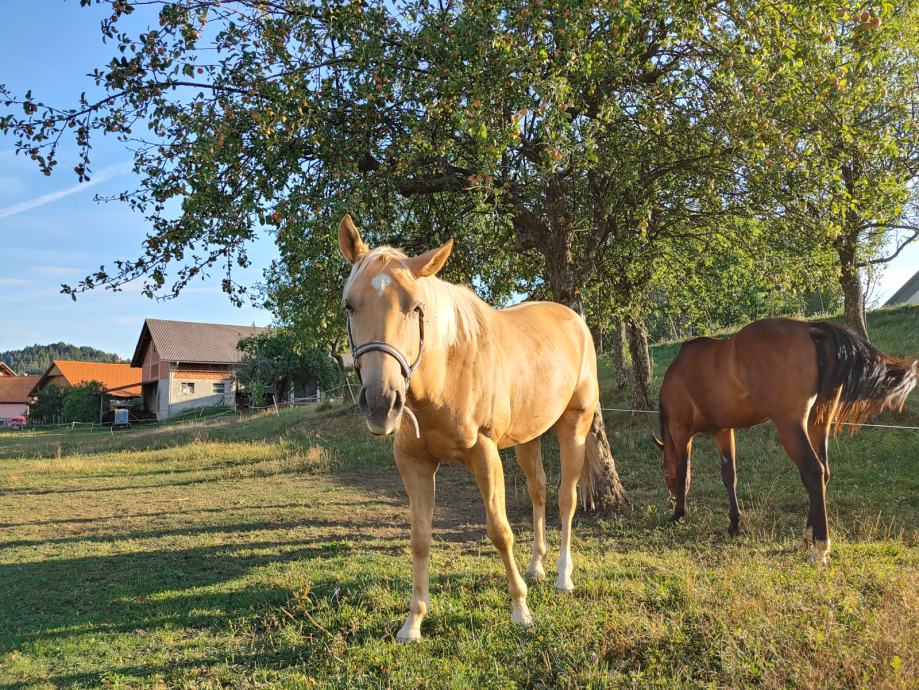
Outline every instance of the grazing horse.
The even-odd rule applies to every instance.
[[[348,214],[339,225],[339,249],[352,266],[343,294],[350,340],[362,385],[358,403],[371,433],[382,436],[395,433],[394,457],[410,500],[413,582],[408,617],[396,638],[402,642],[421,640],[421,621],[430,609],[429,565],[436,472],[441,461],[460,463],[473,473],[485,505],[487,534],[503,560],[512,600],[511,621],[528,626],[533,620],[526,602],[527,588],[513,557],[513,535],[506,516],[504,476],[499,449],[515,446],[516,458],[525,475],[533,509],[534,540],[527,574],[536,579],[544,578],[546,481],[540,449],[541,435],[553,427],[560,445],[561,481],[558,493],[562,535],[556,587],[562,592],[572,592],[571,524],[576,507],[577,483],[583,472],[588,483],[596,479],[601,467],[587,437],[599,401],[595,350],[590,332],[581,316],[557,303],[531,302],[496,311],[468,289],[437,278],[452,249],[452,242],[412,258],[391,247],[367,248]]]
[[[823,561],[830,549],[825,504],[825,487],[830,475],[827,453],[828,437],[847,423],[858,423],[887,408],[900,410],[919,377],[919,361],[911,363],[888,356],[848,329],[827,322],[810,323],[781,317],[755,321],[727,339],[699,338],[685,343],[666,373],[661,387],[659,412],[662,440],[654,439],[664,452],[663,470],[675,507],[673,521],[682,518],[691,477],[690,457],[693,436],[700,432],[714,437],[722,460],[722,476],[730,501],[730,534],[738,534],[740,514],[736,494],[735,428],[747,428],[772,419],[785,450],[798,468],[809,497],[809,509],[804,536],[804,546],[811,549],[810,560]]]

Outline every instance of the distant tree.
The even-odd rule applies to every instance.
[[[64,392],[61,416],[63,422],[98,422],[100,418],[100,393],[103,389],[102,383],[93,381],[71,387]]]
[[[854,3],[825,6],[817,40],[811,42],[813,58],[802,70],[772,78],[780,56],[764,56],[763,69],[774,86],[800,94],[793,101],[782,101],[774,116],[783,132],[796,138],[793,144],[771,151],[776,203],[781,206],[786,220],[796,232],[821,238],[836,255],[836,274],[843,293],[846,324],[867,338],[864,283],[866,275],[894,258],[911,242],[919,238],[919,62],[919,2]]]
[[[0,352],[0,361],[4,361],[15,371],[22,374],[38,375],[43,373],[51,364],[54,359],[115,363],[122,361],[118,355],[86,346],[77,346],[67,343],[59,342],[46,345],[37,344],[20,349]]]
[[[38,391],[34,399],[29,406],[29,418],[31,423],[53,423],[61,421],[63,412],[64,394],[64,390],[58,386],[54,385],[50,385]]]
[[[280,328],[242,340],[238,346],[244,355],[236,370],[237,379],[250,393],[255,401],[261,398],[270,386],[274,386],[278,402],[284,400],[291,389],[295,390],[311,386],[326,389],[334,385],[338,378],[338,370],[334,362],[327,352],[304,345],[291,330]]]

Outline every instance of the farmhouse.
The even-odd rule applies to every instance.
[[[16,375],[14,371],[4,362],[0,361],[0,378],[7,377],[11,377]]]
[[[140,374],[127,363],[108,363],[66,360],[54,360],[49,367],[39,378],[33,389],[33,395],[52,385],[65,389],[91,382],[97,382],[105,388],[109,397],[124,400],[140,397]]]
[[[242,358],[237,346],[242,339],[265,332],[266,328],[153,319],[146,319],[130,365],[141,370],[143,411],[156,414],[158,419],[164,419],[190,408],[221,405],[235,406],[235,367]]]
[[[28,405],[32,396],[32,391],[40,376],[13,376],[0,374],[0,428],[6,427],[12,417],[27,416],[28,412]]]
[[[919,304],[919,270],[908,280],[907,280],[901,288],[895,292],[885,304],[885,306],[892,306],[904,304]]]

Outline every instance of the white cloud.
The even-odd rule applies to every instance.
[[[57,277],[68,277],[78,275],[82,275],[84,271],[80,268],[63,266],[36,266],[31,270],[47,275]]]
[[[25,279],[7,278],[0,278],[0,287],[25,286],[31,284],[31,281]]]
[[[79,193],[103,182],[128,173],[132,168],[132,163],[126,162],[120,164],[107,167],[97,172],[90,181],[50,193],[0,209],[0,218],[4,218],[37,208],[74,194]]]

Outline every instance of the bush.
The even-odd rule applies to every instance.
[[[29,406],[29,419],[31,423],[49,424],[61,420],[63,408],[64,394],[64,390],[58,386],[51,385],[38,391],[34,399]]]
[[[94,381],[73,387],[64,392],[62,410],[62,418],[64,422],[98,422],[100,418],[100,398],[98,394],[104,387],[99,383]]]

